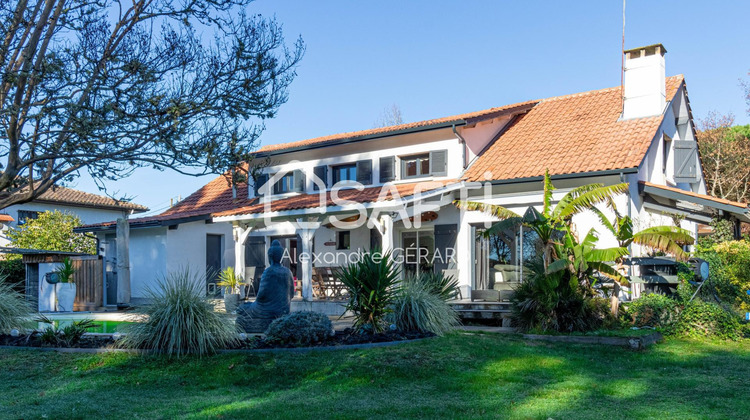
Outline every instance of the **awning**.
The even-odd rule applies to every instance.
[[[675,188],[642,181],[639,181],[639,193],[644,199],[644,207],[669,213],[684,215],[686,219],[702,223],[709,223],[713,217],[717,215],[743,222],[750,222],[750,209],[747,204],[696,193]]]

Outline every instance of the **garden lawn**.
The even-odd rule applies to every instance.
[[[5,418],[316,418],[577,418],[749,418],[750,406],[747,391],[750,381],[750,342],[708,342],[671,340],[640,352],[604,346],[526,342],[511,336],[488,334],[457,334],[394,347],[346,351],[269,354],[231,354],[178,360],[123,354],[90,355],[0,349],[0,417]]]

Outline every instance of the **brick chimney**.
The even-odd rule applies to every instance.
[[[665,69],[665,62],[664,55],[667,51],[661,43],[648,46],[631,49],[624,51],[625,56],[624,73],[624,98],[622,119],[627,119],[657,116],[662,114],[666,106]]]

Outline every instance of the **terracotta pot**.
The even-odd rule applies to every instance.
[[[74,307],[74,303],[76,294],[76,287],[75,283],[56,283],[57,311],[62,312],[72,312]]]

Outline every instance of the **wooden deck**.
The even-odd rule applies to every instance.
[[[462,321],[496,321],[503,327],[511,327],[510,321],[511,312],[510,302],[473,301],[467,299],[463,299],[448,302],[456,311]]]

